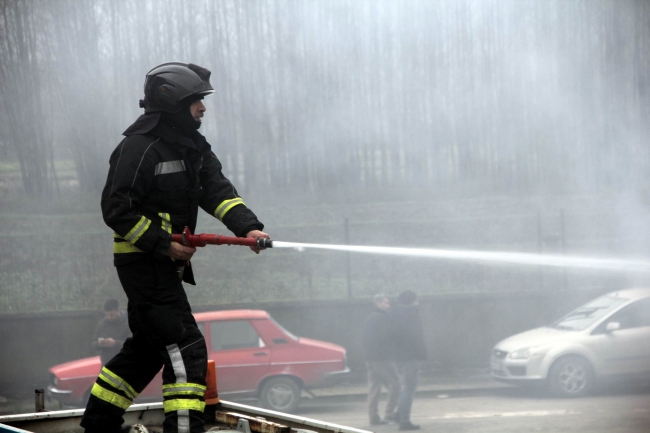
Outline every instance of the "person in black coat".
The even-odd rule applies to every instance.
[[[407,290],[399,295],[397,305],[391,310],[391,324],[394,352],[394,356],[403,384],[398,404],[397,413],[399,424],[399,430],[405,431],[421,429],[418,425],[412,423],[410,417],[413,400],[417,385],[417,380],[421,361],[427,359],[427,353],[422,324],[418,309],[419,302],[414,292]]]
[[[390,318],[388,312],[390,305],[389,299],[383,293],[374,297],[375,308],[365,322],[363,339],[367,366],[369,391],[368,398],[368,414],[371,425],[378,425],[387,424],[389,420],[394,420],[400,390],[399,379],[396,368],[392,360],[394,350],[390,327]],[[388,394],[388,399],[385,409],[384,420],[379,415],[378,405],[381,394],[382,386],[386,387]]]
[[[93,348],[98,349],[102,365],[104,365],[119,352],[123,344],[131,334],[128,324],[126,312],[119,310],[119,302],[115,299],[107,299],[104,304],[104,312],[105,316],[97,325],[91,344]]]

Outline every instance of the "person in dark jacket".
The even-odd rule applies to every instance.
[[[263,225],[246,205],[231,182],[223,175],[221,163],[204,137],[198,132],[205,110],[202,99],[214,91],[209,81],[210,71],[198,65],[174,62],[160,65],[148,72],[140,105],[146,111],[124,133],[125,137],[110,156],[108,176],[101,198],[103,219],[113,231],[114,262],[120,281],[128,299],[128,321],[134,336],[126,340],[120,352],[103,367],[93,387],[81,424],[86,433],[118,433],[129,426],[122,427],[124,412],[163,366],[163,433],[198,433],[204,431],[204,395],[206,388],[207,353],[205,341],[195,322],[182,282],[194,284],[194,276],[190,261],[196,249],[171,240],[171,233],[181,233],[186,226],[194,233],[199,207],[219,220],[238,237],[269,238],[263,231]]]
[[[424,337],[423,328],[418,309],[419,302],[414,292],[408,290],[401,293],[398,297],[398,302],[391,311],[391,319],[395,352],[394,357],[403,382],[397,410],[397,414],[399,422],[399,430],[404,431],[421,429],[418,425],[413,424],[410,417],[413,400],[416,389],[420,363],[427,358],[427,354]]]
[[[391,337],[390,322],[388,311],[390,304],[389,298],[382,294],[378,294],[374,298],[375,308],[365,322],[363,339],[368,375],[369,392],[368,397],[368,412],[370,425],[379,425],[386,424],[390,421],[395,420],[395,413],[400,391],[399,379],[395,365],[392,361],[393,353],[393,342]],[[386,404],[384,420],[380,417],[378,407],[382,386],[386,387],[388,394],[388,400]]]
[[[115,299],[107,299],[104,304],[103,308],[105,316],[97,325],[92,341],[91,345],[99,351],[102,365],[104,365],[119,352],[123,344],[131,334],[128,325],[126,312],[119,310],[119,302]]]

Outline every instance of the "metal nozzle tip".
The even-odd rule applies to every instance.
[[[261,237],[257,239],[257,247],[260,249],[272,248],[273,247],[272,242],[274,242],[270,239],[264,238],[261,238]]]

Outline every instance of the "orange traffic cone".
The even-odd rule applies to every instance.
[[[217,384],[216,369],[214,360],[208,360],[208,366],[206,376],[206,382],[207,388],[204,396],[206,405],[214,405],[219,403],[218,391]]]

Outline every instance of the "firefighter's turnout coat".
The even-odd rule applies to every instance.
[[[252,229],[263,230],[263,225],[246,206],[233,185],[222,173],[222,165],[203,136],[195,131],[190,138],[176,133],[174,129],[158,121],[159,114],[142,115],[125,133],[126,137],[117,147],[110,158],[110,167],[101,202],[105,223],[114,230],[114,262],[117,266],[137,260],[146,255],[152,255],[162,260],[172,260],[164,255],[169,247],[172,233],[181,233],[186,225],[194,233],[199,207],[223,222],[235,235],[242,237]],[[194,284],[191,272],[185,272],[184,281]]]
[[[164,433],[197,433],[205,431],[203,417],[207,352],[204,339],[196,324],[179,275],[183,265],[165,255],[171,241],[171,233],[181,233],[186,225],[194,232],[199,206],[220,220],[237,236],[244,236],[251,230],[264,228],[252,211],[248,209],[229,180],[223,175],[221,164],[202,135],[196,131],[180,134],[170,126],[160,121],[160,113],[143,115],[123,134],[127,136],[111,155],[109,172],[101,203],[104,220],[114,231],[114,261],[121,284],[128,298],[128,321],[134,336],[126,340],[120,352],[103,367],[90,393],[88,405],[81,422],[87,433],[120,433],[123,420],[123,414],[137,396],[163,367],[163,405],[165,414]],[[184,282],[195,283],[189,266],[182,274]]]

